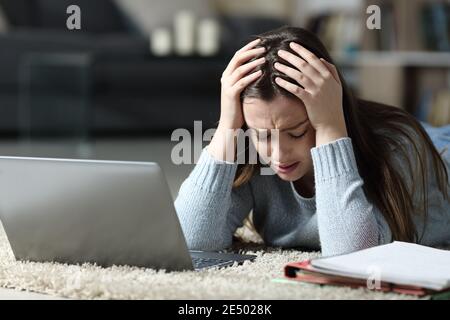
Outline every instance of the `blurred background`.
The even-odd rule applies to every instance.
[[[164,168],[174,197],[192,165],[175,166],[170,159],[171,149],[177,142],[171,141],[171,132],[177,128],[193,129],[194,120],[203,120],[203,130],[215,126],[219,116],[220,76],[235,50],[242,46],[252,35],[288,24],[306,28],[318,34],[327,47],[355,93],[364,98],[390,104],[405,109],[421,120],[439,126],[450,123],[450,2],[441,0],[173,0],[0,0],[0,155],[84,158],[120,160],[157,161]],[[368,30],[366,8],[373,3],[381,7],[381,30]],[[66,10],[71,4],[80,7],[79,21],[81,29],[77,29],[77,12]]]

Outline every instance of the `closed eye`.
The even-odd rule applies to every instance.
[[[289,133],[289,136],[294,139],[299,139],[303,137],[307,132],[309,130],[304,131],[302,134],[299,135],[296,135]]]

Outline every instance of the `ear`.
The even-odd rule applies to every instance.
[[[331,73],[335,79],[340,85],[341,83],[339,76],[339,75],[335,66],[324,59],[322,58],[319,59],[325,64],[325,65]]]

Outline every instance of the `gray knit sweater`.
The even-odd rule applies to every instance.
[[[385,243],[391,242],[390,230],[380,211],[367,199],[363,191],[363,181],[358,172],[351,139],[343,138],[330,143],[311,149],[315,179],[315,196],[311,198],[304,198],[297,193],[292,182],[283,181],[276,175],[255,175],[248,183],[233,189],[232,185],[238,164],[216,160],[204,149],[194,169],[181,186],[175,205],[189,248],[201,250],[221,250],[230,247],[235,230],[242,226],[244,220],[252,209],[254,225],[267,246],[294,247],[322,250],[322,255],[327,256],[346,253]],[[415,221],[419,236],[423,235],[421,243],[429,246],[446,244],[450,244],[450,204],[437,189],[435,181],[431,175],[429,189],[429,215],[424,229],[423,219],[415,214]],[[400,171],[403,166],[399,163]]]

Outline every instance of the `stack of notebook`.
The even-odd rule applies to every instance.
[[[321,284],[342,285],[353,287],[363,287],[375,290],[389,291],[420,296],[444,292],[450,290],[450,251],[438,249],[410,243],[395,241],[395,242],[343,255],[291,263],[285,265],[285,276],[298,281]]]

